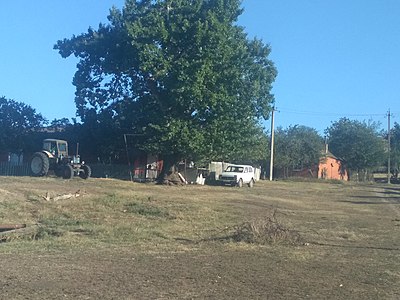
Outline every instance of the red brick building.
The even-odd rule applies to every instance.
[[[343,161],[336,157],[331,153],[328,151],[326,151],[322,158],[321,157],[320,162],[318,168],[318,178],[325,179],[330,179],[343,180],[347,181],[348,179],[348,174],[346,169],[345,168]]]

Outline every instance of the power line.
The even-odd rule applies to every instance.
[[[336,116],[357,117],[366,117],[379,116],[384,117],[388,114],[384,113],[378,113],[380,114],[374,113],[364,113],[360,114],[348,113],[338,113],[326,112],[308,111],[304,111],[296,110],[285,108],[280,108],[276,111],[280,112],[303,115],[308,115],[329,116]]]

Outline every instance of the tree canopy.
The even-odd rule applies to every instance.
[[[391,131],[391,137],[390,146],[391,154],[390,152],[391,162],[392,168],[394,169],[396,174],[399,172],[400,164],[400,126],[396,121]]]
[[[8,99],[4,97],[0,97],[0,151],[19,151],[25,148],[29,140],[28,137],[34,129],[40,128],[40,127],[47,122],[41,114],[37,113],[35,109],[28,105],[14,100]]]
[[[332,152],[337,156],[343,159],[350,170],[358,172],[368,170],[381,164],[385,157],[385,141],[378,131],[378,124],[362,122],[355,120],[350,120],[346,118],[341,118],[341,119],[333,123],[326,131],[329,141],[329,146]]]
[[[73,82],[76,87],[75,101],[78,115],[84,123],[99,127],[106,123],[113,136],[125,133],[143,134],[137,140],[142,150],[162,154],[166,160],[176,161],[182,158],[231,160],[250,159],[259,156],[260,151],[253,151],[263,135],[260,120],[268,118],[273,100],[271,90],[277,71],[269,57],[270,47],[257,39],[249,40],[243,28],[237,25],[237,18],[242,12],[239,0],[128,0],[122,10],[112,8],[108,17],[110,24],[102,24],[96,29],[89,28],[88,32],[57,42],[55,47],[64,58],[74,55],[80,59]]]
[[[275,167],[283,170],[287,175],[289,170],[298,169],[309,168],[315,165],[318,165],[320,157],[321,157],[323,148],[323,140],[322,138],[315,129],[306,126],[298,125],[293,126],[289,126],[286,130],[281,127],[277,128],[275,135]]]

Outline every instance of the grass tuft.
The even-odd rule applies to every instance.
[[[64,233],[62,230],[45,226],[39,226],[35,233],[31,238],[35,240],[50,239],[48,238],[60,237],[64,235]]]
[[[126,212],[131,213],[138,214],[144,216],[158,217],[165,218],[171,218],[169,212],[165,209],[160,208],[150,204],[137,202],[132,202],[127,204],[126,203],[125,208]]]

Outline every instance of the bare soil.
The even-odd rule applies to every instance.
[[[209,186],[160,186],[113,180],[92,179],[67,181],[54,178],[20,178],[0,177],[0,215],[3,224],[26,223],[28,228],[39,225],[58,227],[64,235],[35,239],[13,239],[0,244],[0,299],[400,299],[400,187],[392,185],[359,184],[340,184],[320,182],[258,182],[253,189]],[[295,246],[283,243],[269,244],[251,244],[229,240],[232,229],[243,222],[267,216],[274,211],[282,224],[298,232],[304,242]],[[81,196],[54,202],[45,199],[46,195],[74,194],[78,189]],[[147,209],[128,214],[138,203]],[[71,225],[71,220],[79,221],[79,230]]]

